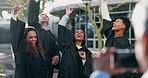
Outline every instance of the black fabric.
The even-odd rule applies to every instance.
[[[130,71],[128,72],[123,73],[125,74],[119,75],[115,75],[110,78],[141,78],[142,77],[142,73],[137,72],[139,73],[133,73]]]
[[[78,53],[78,50],[73,41],[74,41],[74,39],[73,32],[70,30],[69,30],[62,26],[57,27],[59,28],[58,31],[58,41],[60,49],[63,55],[62,57],[59,71],[58,78],[89,78],[89,76],[92,71],[92,64],[91,57],[91,53],[85,46],[85,49],[82,49],[87,53],[87,57],[86,62],[83,66],[82,61],[82,60]]]
[[[125,35],[121,37],[115,37],[114,32],[110,29],[112,29],[113,23],[110,21],[106,21],[108,20],[103,19],[103,30],[104,34],[107,39],[105,45],[105,46],[109,48],[112,47],[118,48],[121,49],[127,49],[131,48],[130,44],[127,37]],[[135,73],[131,73],[131,70],[130,72],[126,72],[123,74],[119,75],[115,75],[110,78],[140,78],[141,76],[138,72],[137,74]]]
[[[43,60],[42,56],[39,55],[38,57],[31,57],[34,59],[30,59],[26,51],[26,44],[24,39],[24,35],[25,23],[21,21],[20,20],[16,21],[12,19],[11,20],[10,26],[11,38],[12,48],[14,49],[15,59],[16,68],[15,69],[15,78],[48,78],[47,75],[47,70],[46,70],[47,68],[44,62],[44,58]],[[39,72],[36,72],[37,71]]]
[[[120,49],[124,49],[131,48],[130,45],[130,44],[127,37],[125,36],[119,37],[115,37],[114,32],[110,29],[112,29],[112,25],[113,25],[111,21],[108,21],[104,19],[103,22],[103,30],[104,34],[107,39],[105,45],[107,47],[115,47]]]
[[[44,50],[45,50],[46,58],[47,56],[46,61],[46,63],[48,67],[48,74],[49,78],[52,78],[54,69],[54,67],[58,68],[58,66],[52,65],[52,57],[56,55],[58,55],[60,58],[59,48],[57,44],[56,45],[56,40],[54,36],[51,32],[50,30],[46,30],[42,28],[42,26],[38,23],[39,7],[40,6],[38,1],[38,3],[37,4],[34,0],[30,0],[29,8],[28,19],[28,25],[31,26],[35,27],[39,35],[39,40],[42,45]]]

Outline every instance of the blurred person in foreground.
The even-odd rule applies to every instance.
[[[94,62],[95,72],[92,73],[90,77],[91,78],[110,78],[112,76],[120,74],[126,74],[127,76],[121,75],[122,77],[129,78],[140,78],[140,75],[136,75],[133,73],[138,73],[138,71],[134,70],[133,70],[128,74],[125,73],[126,70],[124,69],[117,69],[113,67],[114,68],[109,67],[111,66],[110,63],[110,59],[109,57],[115,53],[115,49],[111,48],[113,49],[109,48],[111,49],[106,49],[108,50],[104,53],[100,52],[101,53],[94,55],[96,56],[93,56],[94,61],[93,64]],[[122,42],[123,41],[119,39],[118,41],[116,41],[116,37],[119,38],[116,36],[122,37],[124,34],[125,28],[126,28],[122,20],[121,19],[117,19],[116,22],[113,23],[112,31],[113,30],[114,30],[115,36],[113,37],[110,36],[110,34],[106,36],[110,37],[108,38],[109,40],[108,44],[107,42],[106,45],[108,47],[114,47],[123,49],[124,48],[129,48],[129,45],[125,44]],[[102,15],[104,20],[102,21],[107,22],[103,24],[107,24],[112,20],[109,17],[109,12],[107,10],[107,5],[106,0],[102,0]],[[112,45],[109,43],[113,40],[111,39],[114,38],[116,42],[111,43],[114,44],[116,45]],[[119,40],[119,44],[121,42],[120,46],[122,43],[125,45],[122,47],[117,45],[117,43]],[[120,29],[121,31],[123,33],[120,33]],[[129,74],[131,76],[128,76]],[[127,43],[127,38],[126,41]],[[106,31],[105,33],[107,33]]]
[[[148,78],[148,0],[142,0],[138,2],[135,7],[134,12],[133,10],[132,21],[133,25],[136,39],[136,44],[135,49],[137,60],[141,68],[141,71],[144,73],[142,77],[140,78]]]
[[[110,58],[110,56],[115,54],[117,50],[116,48],[107,48],[109,49],[105,48],[102,50],[102,51],[96,54],[92,54],[93,62],[93,67],[94,71],[90,76],[90,78],[111,78],[111,76],[119,74],[121,74],[125,73],[125,69],[118,69],[111,65]]]
[[[102,12],[103,24],[103,30],[104,34],[107,39],[105,45],[105,47],[110,48],[110,47],[114,47],[120,49],[130,49],[131,47],[131,43],[130,45],[127,35],[126,37],[126,32],[129,30],[131,22],[130,21],[127,17],[122,16],[118,16],[115,20],[114,23],[112,20],[109,14],[109,10],[107,4],[107,0],[102,0],[101,5],[101,7],[100,5],[102,11],[100,12]],[[120,78],[118,77],[125,78],[129,78],[127,77],[135,75],[135,73],[131,73],[132,69],[131,71],[126,71],[124,74],[120,75],[115,75],[111,77],[114,78]]]

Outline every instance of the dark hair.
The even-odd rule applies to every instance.
[[[38,52],[43,56],[41,57],[45,58],[44,55],[44,51],[41,45],[40,46],[39,42],[38,38],[39,40],[37,32],[35,29],[36,28],[25,28],[24,34],[24,38],[26,42],[27,46],[26,51],[27,53],[33,55],[38,56]],[[26,37],[29,31],[35,31],[35,32],[37,36],[37,40],[35,45],[37,46],[35,47],[33,47],[33,46],[29,44],[31,43],[26,40]]]
[[[131,22],[130,21],[128,18],[124,17],[117,17],[117,19],[121,19],[125,25],[126,27],[125,31],[127,31],[130,27]]]

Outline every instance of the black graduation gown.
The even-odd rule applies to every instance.
[[[66,27],[61,26],[57,27],[59,28],[58,31],[58,41],[59,47],[63,55],[62,56],[62,57],[59,70],[58,78],[88,78],[89,76],[92,71],[92,67],[91,58],[86,58],[89,60],[87,60],[85,65],[83,66],[81,57],[79,56],[78,51],[78,50],[75,45],[73,41],[74,37],[72,31],[65,28]],[[91,56],[91,53],[89,53],[91,51],[86,51],[89,55],[87,56]],[[86,71],[87,70],[89,71]]]
[[[103,29],[104,35],[105,35],[107,39],[105,45],[107,47],[115,47],[121,49],[125,49],[130,48],[130,44],[127,37],[125,36],[119,37],[115,37],[114,32],[111,30],[113,25],[111,21],[108,21],[104,19],[103,22]]]
[[[10,26],[11,38],[12,48],[13,48],[16,59],[15,57],[15,66],[16,64],[15,73],[15,78],[48,78],[47,75],[47,70],[46,70],[47,68],[44,62],[44,60],[40,54],[38,57],[32,57],[32,60],[28,55],[26,51],[26,44],[24,40],[24,33],[25,27],[25,23],[17,19],[19,21],[16,21],[12,19],[11,20]]]
[[[131,47],[127,37],[124,36],[115,38],[114,36],[114,32],[111,30],[112,26],[112,22],[110,21],[108,21],[104,19],[103,22],[103,30],[105,37],[106,35],[107,40],[105,46],[108,47],[115,47],[121,49],[128,49],[129,48],[130,50]],[[129,72],[125,72],[124,74],[120,75],[115,75],[111,77],[114,78],[120,78],[118,77],[123,78],[136,78],[136,77],[140,78],[141,75],[139,73],[137,74],[131,73],[131,71]]]
[[[84,64],[85,65],[82,65],[82,61],[80,61],[81,65],[80,73],[81,77],[79,78],[89,78],[89,77],[92,72],[92,59],[91,55],[92,53],[87,49],[85,45],[84,44],[82,48],[84,49],[84,52],[86,52],[86,60]],[[76,48],[77,53],[80,49]]]
[[[34,0],[30,0],[29,8],[28,17],[28,25],[31,26],[35,27],[39,35],[39,40],[42,45],[44,50],[45,50],[45,52],[47,59],[46,57],[46,61],[48,68],[48,72],[49,78],[52,78],[54,70],[54,66],[52,64],[52,57],[56,55],[58,55],[60,58],[59,49],[59,48],[57,44],[56,45],[56,40],[54,36],[51,32],[50,30],[46,30],[42,28],[42,26],[38,23],[38,19],[39,11],[40,1],[36,3]]]

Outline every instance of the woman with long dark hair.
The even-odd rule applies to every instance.
[[[38,35],[35,29],[36,28],[31,27],[25,28],[25,23],[17,19],[15,19],[11,18],[10,28],[11,34],[11,41],[13,50],[15,57],[15,66],[16,64],[15,72],[15,78],[48,78],[47,71],[47,67],[45,63],[46,58],[44,54],[44,51],[41,45],[39,44]]]

